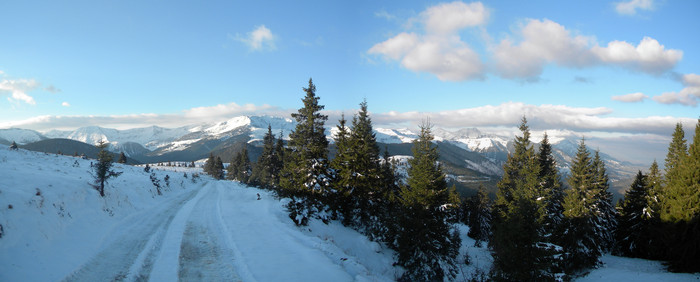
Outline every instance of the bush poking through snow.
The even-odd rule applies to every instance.
[[[111,153],[106,150],[108,144],[101,140],[97,146],[100,150],[97,156],[97,163],[92,166],[95,179],[95,183],[92,185],[95,189],[99,191],[101,197],[105,197],[104,188],[105,182],[110,178],[117,177],[123,172],[116,172],[111,170],[112,166],[113,157]]]

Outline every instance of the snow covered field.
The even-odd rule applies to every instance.
[[[101,198],[91,186],[90,160],[19,150],[10,150],[0,144],[0,221],[3,233],[0,239],[0,281],[108,281],[112,280],[201,281],[393,281],[403,270],[393,265],[393,252],[385,247],[336,222],[327,225],[313,220],[308,227],[296,227],[288,217],[284,207],[287,199],[277,199],[268,191],[246,187],[236,182],[216,180],[203,176],[193,181],[193,174],[199,169],[171,167],[155,167],[153,171],[163,188],[163,195],[159,195],[144,168],[115,164],[115,170],[125,172],[120,176],[111,180],[106,188],[106,198]],[[605,256],[605,267],[593,271],[581,281],[617,281],[699,281],[700,275],[665,273],[658,262]],[[458,261],[463,262],[465,251],[470,255],[471,265],[462,265],[458,280],[468,278],[475,269],[489,270],[491,259],[487,249],[472,247],[473,241],[465,236],[467,229],[460,225],[464,245]],[[169,187],[165,182],[166,174],[169,178]]]

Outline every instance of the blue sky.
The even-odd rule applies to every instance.
[[[700,1],[501,1],[477,2],[392,1],[223,1],[219,2],[133,1],[12,1],[4,3],[0,24],[0,128],[19,127],[41,130],[74,128],[85,125],[126,128],[157,124],[171,127],[199,121],[218,121],[243,114],[287,114],[301,106],[302,88],[312,76],[322,101],[332,118],[343,112],[350,114],[365,97],[376,123],[414,125],[426,116],[441,127],[515,127],[520,116],[527,115],[534,130],[567,130],[581,135],[658,137],[669,135],[675,122],[682,122],[690,132],[700,114],[700,40],[695,31],[700,24]]]

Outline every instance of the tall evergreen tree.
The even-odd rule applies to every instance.
[[[616,215],[616,211],[612,201],[612,194],[609,190],[609,178],[606,171],[604,163],[600,157],[599,150],[595,151],[592,165],[595,172],[594,185],[596,185],[596,205],[595,203],[596,213],[597,229],[596,234],[601,239],[602,252],[610,251],[614,243],[614,232],[617,227]]]
[[[542,142],[541,141],[538,157],[538,162],[540,167],[539,176],[541,187],[540,192],[542,196],[539,201],[543,201],[545,205],[546,213],[544,221],[544,236],[546,241],[553,244],[558,244],[558,241],[556,233],[560,228],[563,218],[563,206],[564,192],[560,177],[552,151],[552,147],[549,142],[547,133],[545,132]]]
[[[494,258],[493,271],[494,279],[527,281],[534,280],[553,280],[553,271],[552,267],[553,251],[545,242],[544,221],[546,217],[546,202],[541,200],[545,197],[539,177],[540,173],[540,165],[532,144],[530,140],[530,133],[527,121],[524,117],[519,128],[523,136],[516,136],[514,153],[509,155],[504,167],[504,175],[498,185],[498,190],[493,212],[492,238],[489,244]]]
[[[695,128],[693,143],[689,147],[687,152],[683,152],[684,143],[678,130],[674,133],[666,161],[667,165],[666,186],[663,193],[660,217],[668,234],[666,244],[669,250],[668,257],[671,263],[671,270],[676,271],[700,272],[700,118]]]
[[[477,194],[471,197],[468,203],[469,208],[468,217],[468,222],[469,230],[467,235],[471,238],[475,240],[474,246],[481,247],[481,242],[487,241],[491,233],[491,205],[490,200],[483,186],[480,186]]]
[[[268,131],[263,139],[263,149],[252,171],[253,184],[261,186],[265,188],[270,188],[274,187],[275,183],[274,179],[278,173],[277,166],[276,164],[279,162],[277,153],[275,149],[275,139],[270,125],[268,125]]]
[[[616,242],[615,253],[626,256],[633,257],[647,258],[651,256],[650,249],[652,245],[652,223],[645,213],[649,208],[649,188],[648,177],[639,171],[629,190],[625,192],[624,199],[618,207],[618,220],[619,226],[615,233]]]
[[[234,178],[239,181],[243,183],[248,183],[250,176],[252,171],[248,153],[247,147],[244,143],[242,150],[238,152],[235,158],[236,165],[238,169]]]
[[[608,182],[604,166],[598,154],[592,159],[583,139],[582,139],[572,164],[571,170],[568,182],[571,189],[567,190],[563,205],[564,209],[564,223],[562,229],[561,242],[564,254],[562,267],[568,273],[572,273],[598,265],[598,258],[610,247],[613,229],[616,225],[614,209],[610,201],[610,194],[607,190]]]
[[[457,270],[455,260],[460,243],[459,237],[451,234],[445,207],[455,204],[448,202],[450,197],[442,168],[438,161],[438,154],[437,147],[432,144],[433,137],[429,124],[422,124],[419,138],[413,141],[413,158],[409,160],[408,177],[408,185],[401,188],[400,195],[402,210],[398,223],[400,230],[397,235],[396,242],[396,248],[398,255],[398,264],[402,266],[407,270],[400,280],[413,281],[437,281],[446,278],[454,278]]]
[[[111,170],[112,166],[113,156],[107,149],[108,144],[101,140],[96,147],[100,150],[97,155],[97,162],[92,166],[95,179],[93,186],[100,194],[103,198],[105,196],[104,189],[106,181],[111,178],[117,177],[123,172],[118,172]]]
[[[216,160],[213,168],[212,175],[215,179],[223,179],[224,173],[224,166],[221,158],[220,157],[216,157]]]
[[[350,139],[350,132],[346,124],[347,122],[343,113],[340,119],[334,139],[336,147],[336,153],[335,158],[331,161],[330,166],[334,171],[333,188],[335,192],[333,203],[334,209],[339,211],[343,216],[343,224],[347,226],[353,224],[354,212],[355,205],[351,193],[353,188],[352,185],[354,175],[352,169],[353,160],[352,159]]]
[[[215,176],[215,173],[216,159],[213,154],[211,152],[208,158],[203,167],[203,171],[204,173],[213,177]]]
[[[289,150],[285,155],[285,160],[280,184],[282,194],[292,196],[293,200],[289,203],[290,217],[298,224],[305,225],[310,215],[315,213],[321,208],[319,204],[322,199],[327,196],[328,189],[330,185],[330,174],[328,158],[328,140],[326,139],[324,125],[328,117],[319,112],[325,107],[318,104],[319,98],[315,93],[316,87],[310,78],[308,87],[302,89],[307,93],[302,100],[305,105],[292,115],[298,124],[290,134],[288,145]]]

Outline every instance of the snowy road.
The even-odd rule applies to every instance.
[[[109,242],[103,242],[102,247],[95,255],[63,280],[68,281],[131,281],[140,280],[163,281],[275,281],[285,280],[308,281],[350,281],[355,280],[334,256],[330,256],[320,248],[318,238],[301,233],[288,218],[278,201],[264,191],[248,188],[233,182],[211,181],[206,183],[199,189],[186,192],[168,202],[127,217],[111,228]],[[264,200],[257,199],[259,193],[263,194]]]

